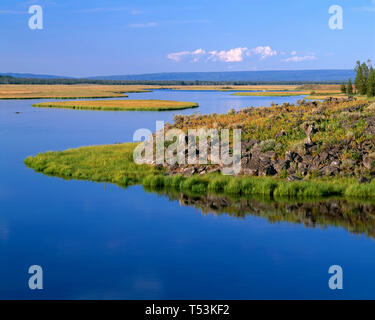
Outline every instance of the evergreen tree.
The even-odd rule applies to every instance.
[[[367,81],[367,96],[370,97],[374,97],[375,95],[375,71],[373,67],[370,67],[369,73]]]
[[[353,95],[353,88],[352,83],[350,77],[347,84],[347,95],[349,96]]]
[[[355,69],[356,75],[355,80],[354,82],[357,90],[360,90],[361,84],[363,80],[363,76],[362,72],[361,65],[360,61],[358,61],[357,60]]]
[[[342,82],[341,87],[341,91],[342,93],[346,93],[346,91],[347,91],[345,82]]]
[[[357,64],[355,68],[356,73],[355,84],[356,89],[360,95],[365,95],[367,91],[367,79],[369,71],[369,70],[368,66],[364,63],[360,64],[362,63],[359,61],[357,61]]]

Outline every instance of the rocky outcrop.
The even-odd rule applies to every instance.
[[[340,141],[333,143],[322,142],[314,138],[326,124],[328,111],[338,105],[354,101],[353,98],[344,99],[330,98],[323,103],[302,101],[298,102],[300,106],[311,108],[310,116],[304,121],[304,115],[296,112],[296,106],[284,103],[279,111],[284,113],[293,112],[298,116],[296,131],[299,130],[306,135],[301,141],[292,146],[282,154],[277,148],[281,141],[285,141],[290,133],[282,129],[275,135],[274,139],[262,141],[254,138],[242,141],[241,171],[239,175],[252,176],[280,176],[288,179],[288,181],[297,180],[311,175],[318,176],[358,176],[362,182],[375,176],[375,139],[346,134]],[[343,108],[337,116],[340,121],[338,125],[336,121],[337,130],[348,131],[354,126],[365,121],[364,134],[370,135],[375,134],[375,117],[373,113],[375,108],[363,103],[353,104],[349,107]],[[220,172],[224,169],[222,165],[198,165],[170,166],[164,165],[168,174],[182,174],[188,176],[195,174],[204,174],[214,172]],[[255,108],[248,108],[237,112],[243,114],[252,113]],[[177,118],[178,123],[184,120]],[[262,111],[267,115],[267,110]],[[197,149],[196,154],[200,154]]]

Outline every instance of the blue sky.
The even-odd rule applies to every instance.
[[[309,69],[351,69],[357,60],[375,59],[375,0],[233,0],[229,1],[215,0],[139,0],[135,1],[117,0],[39,0],[31,1],[1,0],[0,5],[0,72],[20,72],[80,76],[150,73],[154,72],[272,70]],[[28,26],[28,9],[33,3],[43,7],[43,30],[31,30]],[[331,30],[328,25],[329,16],[328,10],[331,5],[340,5],[343,9],[343,30]]]

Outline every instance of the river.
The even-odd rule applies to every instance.
[[[60,150],[87,145],[132,141],[133,132],[141,127],[155,131],[155,120],[172,121],[175,113],[221,113],[247,106],[266,106],[271,103],[294,102],[302,97],[251,97],[231,96],[229,92],[155,90],[148,93],[129,94],[129,99],[163,99],[198,102],[200,108],[175,112],[112,112],[33,108],[32,104],[42,100],[0,100],[0,299],[279,299],[303,299],[375,298],[375,277],[374,204],[337,200],[308,203],[259,199],[216,199],[214,208],[211,200],[146,191],[140,185],[123,189],[114,185],[80,181],[69,181],[36,173],[22,164],[25,157],[50,150]],[[31,291],[28,286],[28,268],[32,265],[42,265],[44,276],[44,290]],[[328,286],[330,265],[340,265],[344,272],[344,290],[330,290]]]

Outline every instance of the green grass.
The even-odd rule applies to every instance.
[[[196,194],[204,194],[208,193],[247,196],[253,195],[278,197],[301,198],[317,198],[335,196],[370,198],[375,197],[375,183],[368,183],[360,184],[353,178],[315,178],[310,180],[287,182],[283,179],[272,177],[243,177],[223,176],[217,173],[198,176],[185,177],[180,175],[170,176],[164,174],[164,170],[148,165],[138,165],[133,162],[133,151],[136,145],[135,143],[84,147],[62,151],[41,153],[25,159],[25,164],[36,171],[48,175],[61,177],[65,179],[75,179],[114,183],[121,186],[139,184],[152,189],[171,189]]]
[[[29,157],[25,159],[25,164],[38,172],[67,179],[72,179],[89,180],[99,182],[108,182],[117,184],[123,186],[139,183],[148,175],[158,174],[161,171],[149,165],[138,165],[133,162],[133,151],[136,145],[132,143],[122,144],[84,147],[75,149],[69,149],[65,151],[49,152],[38,154],[33,157]]]

